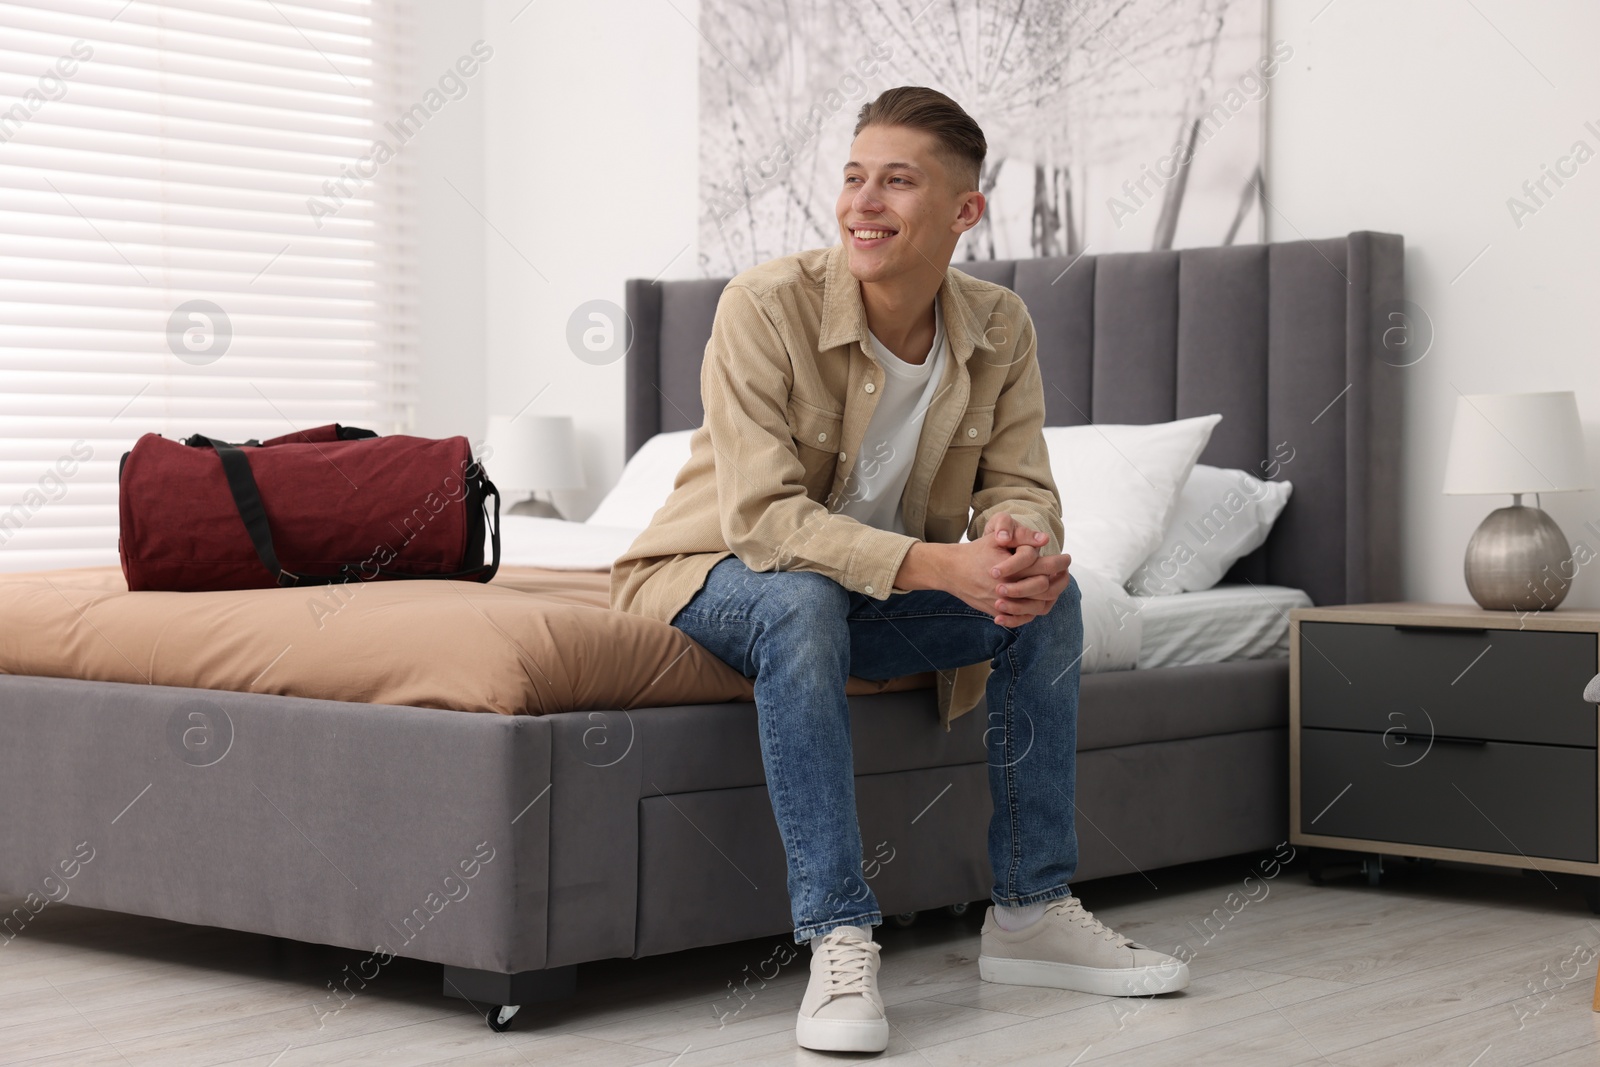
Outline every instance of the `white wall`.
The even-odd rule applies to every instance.
[[[1408,370],[1402,467],[1405,593],[1411,599],[1468,602],[1461,566],[1466,543],[1481,517],[1510,498],[1444,497],[1440,490],[1457,394],[1575,389],[1588,436],[1591,472],[1600,472],[1600,261],[1600,157],[1589,161],[1518,228],[1506,202],[1581,139],[1600,153],[1600,137],[1583,127],[1590,120],[1600,130],[1600,69],[1592,54],[1600,35],[1600,6],[1584,0],[1527,5],[1510,0],[1335,0],[1319,13],[1325,0],[1274,0],[1271,35],[1291,42],[1296,56],[1276,78],[1269,104],[1269,240],[1280,241],[1371,228],[1405,235],[1408,296],[1431,316],[1436,340],[1428,356]],[[1569,537],[1600,553],[1600,493],[1546,495],[1542,501]],[[1600,607],[1600,562],[1580,572],[1566,605]]]
[[[484,318],[485,228],[447,181],[480,205],[484,197],[484,119],[487,88],[484,70],[465,80],[466,94],[445,104],[404,148],[418,194],[415,236],[417,255],[417,342],[420,367],[414,433],[437,437],[464,434],[477,441],[486,429],[487,382],[486,327]],[[409,103],[418,99],[483,36],[483,0],[427,1],[417,4],[412,87],[401,97]]]
[[[1583,0],[1546,3],[1535,10],[1508,0],[1332,0],[1271,0],[1271,36],[1291,42],[1296,54],[1274,81],[1269,106],[1269,240],[1281,241],[1374,228],[1406,236],[1409,296],[1431,316],[1436,338],[1429,355],[1409,371],[1403,468],[1406,595],[1412,598],[1465,602],[1461,563],[1466,539],[1499,499],[1441,495],[1445,449],[1456,393],[1576,389],[1589,436],[1592,469],[1600,472],[1600,258],[1600,157],[1590,162],[1518,229],[1505,201],[1582,137],[1600,152],[1600,138],[1582,128],[1587,119],[1600,126],[1600,70],[1590,54],[1600,35],[1600,8]],[[629,277],[694,277],[697,170],[697,4],[594,0],[585,4],[484,0],[482,34],[497,50],[488,72],[483,181],[486,253],[487,408],[491,413],[568,413],[577,419],[590,490],[559,497],[571,516],[584,516],[621,469],[623,364],[590,367],[568,351],[565,324],[575,306],[598,296],[622,303],[622,282]],[[1600,552],[1600,495],[1591,492],[1543,498],[1568,535]],[[1600,606],[1599,563],[1581,573],[1568,605]]]
[[[579,360],[567,346],[567,322],[578,305],[597,298],[623,304],[623,282],[631,277],[694,277],[697,206],[697,32],[688,20],[699,15],[693,0],[641,3],[636,0],[586,0],[582,3],[517,0],[486,0],[484,34],[497,51],[490,65],[486,132],[487,302],[488,400],[490,414],[544,413],[574,416],[589,488],[555,496],[568,517],[584,518],[616,479],[623,463],[624,362],[597,366]]]

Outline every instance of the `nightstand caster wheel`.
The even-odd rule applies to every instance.
[[[494,1032],[501,1033],[508,1031],[520,1009],[520,1005],[492,1006],[486,1017],[489,1028]]]
[[[908,928],[912,926],[917,922],[919,913],[914,911],[892,915],[889,920],[894,927],[902,929]]]
[[[1429,857],[1409,857],[1403,857],[1407,863],[1413,865],[1423,871],[1428,871],[1433,869],[1436,865],[1437,861]]]
[[[1362,868],[1369,886],[1377,887],[1381,884],[1383,869],[1381,855],[1372,855],[1362,859]]]
[[[1323,857],[1320,849],[1308,848],[1305,853],[1307,875],[1311,884],[1319,886],[1324,884],[1324,866]]]
[[[967,914],[970,909],[970,903],[964,902],[947,906],[945,910],[948,915],[954,918],[959,918]]]
[[[1586,901],[1593,913],[1600,914],[1600,878],[1589,877],[1583,879],[1583,887]]]

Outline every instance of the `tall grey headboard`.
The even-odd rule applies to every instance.
[[[1318,605],[1398,599],[1398,455],[1404,358],[1383,342],[1403,327],[1403,239],[1397,235],[1360,231],[1344,237],[1298,242],[1045,259],[956,263],[967,274],[1006,285],[1023,297],[1036,326],[1049,424],[1148,423],[1219,412],[1223,415],[1201,462],[1271,474],[1294,484],[1292,497],[1266,545],[1235,566],[1228,579],[1302,587]],[[626,283],[628,319],[626,446],[629,456],[654,433],[698,427],[703,416],[698,373],[724,279]]]

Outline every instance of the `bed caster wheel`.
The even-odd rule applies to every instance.
[[[897,928],[904,929],[911,927],[918,921],[919,912],[908,912],[892,915],[889,920],[892,925]]]
[[[520,1010],[520,1005],[504,1005],[491,1008],[486,1017],[489,1028],[496,1033],[504,1033],[511,1028],[513,1021]]]
[[[947,906],[945,910],[950,917],[956,918],[960,918],[967,914],[970,909],[970,903],[964,902]]]
[[[1382,863],[1382,857],[1378,855],[1372,855],[1362,859],[1362,869],[1369,886],[1378,887],[1381,883],[1383,870]]]

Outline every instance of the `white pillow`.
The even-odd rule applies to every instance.
[[[1084,426],[1043,428],[1052,472],[1060,496],[1065,532],[1063,548],[1079,564],[1102,571],[1120,583],[1126,582],[1162,541],[1184,484],[1221,417],[1215,414],[1163,423],[1144,425],[1093,424]]]
[[[1162,595],[1205,590],[1216,586],[1234,563],[1263,544],[1292,493],[1291,482],[1262,480],[1246,471],[1196,465],[1183,490],[1164,539],[1128,582],[1129,591],[1137,595]]]
[[[648,526],[656,511],[665,503],[673,488],[677,474],[691,456],[690,439],[694,429],[656,434],[641,446],[627,462],[617,484],[606,495],[584,523],[592,525],[642,529]]]

